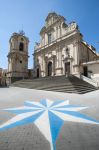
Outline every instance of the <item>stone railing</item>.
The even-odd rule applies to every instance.
[[[99,83],[92,79],[84,76],[82,75],[80,75],[80,78],[85,81],[91,84],[96,87],[99,87]]]
[[[87,83],[91,84],[96,87],[99,87],[99,81],[97,81],[91,78],[84,76],[85,75],[83,75],[77,74],[73,76],[77,76],[75,77],[82,79],[84,81],[89,82]]]

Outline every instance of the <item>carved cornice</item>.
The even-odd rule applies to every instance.
[[[73,31],[69,32],[69,33],[62,36],[57,39],[56,39],[49,44],[43,45],[45,46],[38,47],[36,48],[34,53],[36,53],[48,48],[49,47],[51,47],[57,44],[59,44],[64,41],[66,40],[67,41],[68,40],[69,42],[72,38],[72,40],[76,38],[76,34],[78,34],[78,32],[74,31]],[[76,44],[75,41],[74,43]]]
[[[7,56],[7,57],[11,57],[15,55],[16,56],[17,55],[18,56],[29,57],[28,54],[29,53],[21,52],[23,53],[19,52],[13,51],[11,52],[9,52]]]
[[[65,57],[63,60],[64,62],[68,60],[74,61],[72,60],[75,59],[71,56],[69,57]]]

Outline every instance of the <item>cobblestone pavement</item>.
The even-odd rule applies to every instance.
[[[16,114],[9,111],[2,110],[5,109],[10,108],[23,107],[25,101],[38,102],[42,99],[49,99],[57,103],[58,100],[69,100],[70,104],[74,106],[85,106],[86,108],[79,111],[82,114],[90,117],[94,119],[95,120],[94,123],[87,123],[83,121],[82,122],[74,121],[64,121],[64,122],[57,137],[55,144],[56,146],[56,150],[99,150],[99,127],[98,123],[99,119],[99,90],[89,93],[81,95],[75,94],[61,93],[44,91],[29,89],[19,88],[15,88],[9,87],[11,88],[0,88],[0,126],[15,117],[16,117]],[[49,139],[46,135],[45,137],[46,131],[47,133],[46,126],[42,130],[33,122],[28,122],[30,123],[19,125],[21,126],[17,126],[4,130],[0,130],[0,150],[51,150],[51,143],[50,144]],[[57,119],[56,121],[56,127],[59,123]],[[57,132],[56,128],[53,129]],[[95,122],[96,120],[97,122],[96,124]],[[44,121],[47,122],[47,120]]]

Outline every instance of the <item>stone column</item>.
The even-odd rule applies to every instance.
[[[45,63],[45,56],[43,52],[41,55],[41,76],[44,77],[45,75],[45,66],[46,68]]]
[[[45,76],[49,75],[48,74],[48,70],[47,66],[48,62],[48,58],[49,57],[45,56]]]
[[[45,37],[45,45],[49,44],[48,43],[48,36],[46,32]]]
[[[61,47],[58,47],[57,53],[56,57],[57,55],[57,62],[56,71],[56,75],[62,75],[62,51]]]
[[[74,70],[74,74],[79,74],[79,42],[77,41],[75,41],[73,45],[74,49],[74,63],[73,64],[75,69]]]
[[[52,76],[55,76],[56,72],[55,74],[55,57],[57,56],[53,55],[52,58]]]

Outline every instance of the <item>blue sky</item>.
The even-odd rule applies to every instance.
[[[0,67],[5,68],[7,68],[8,64],[7,59],[7,55],[9,51],[9,39],[12,33],[14,32],[18,32],[23,29],[25,31],[25,35],[29,38],[30,41],[29,46],[29,56],[30,54],[29,63],[29,68],[33,68],[33,60],[32,56],[35,42],[38,42],[40,38],[39,35],[40,29],[43,27],[45,19],[49,12],[53,12],[54,11],[61,15],[62,15],[66,18],[68,23],[72,21],[76,21],[78,24],[81,32],[84,36],[84,40],[96,47],[96,48],[99,53],[99,4],[99,0],[0,0]]]

